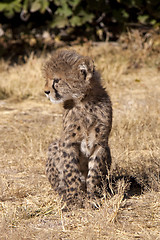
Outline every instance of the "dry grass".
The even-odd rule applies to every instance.
[[[0,66],[0,96],[4,99],[0,101],[0,110],[1,114],[0,123],[0,177],[0,239],[26,239],[106,239],[160,239],[160,186],[159,182],[160,160],[160,79],[158,70],[159,62],[158,56],[150,51],[149,47],[144,46],[138,42],[141,51],[136,51],[136,57],[142,60],[135,65],[135,58],[132,45],[124,51],[120,45],[112,46],[108,44],[93,47],[89,45],[82,47],[75,47],[83,54],[92,56],[98,69],[102,72],[104,86],[108,89],[112,99],[114,112],[112,133],[110,139],[113,161],[111,174],[113,179],[118,179],[112,196],[106,195],[101,201],[101,207],[97,210],[91,209],[86,201],[85,209],[74,208],[68,212],[63,212],[59,197],[53,192],[45,175],[45,163],[47,148],[50,142],[61,133],[62,109],[57,105],[53,105],[42,95],[44,82],[41,76],[41,66],[45,57],[38,58],[31,55],[26,64],[19,66],[11,66],[2,60]],[[129,183],[122,177],[131,177],[144,188],[140,192],[136,184],[132,184],[132,190],[130,198],[123,197],[128,195]]]

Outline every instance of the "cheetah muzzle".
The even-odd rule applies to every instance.
[[[95,72],[93,61],[87,57],[84,57],[73,51],[64,50],[55,52],[48,62],[45,63],[43,70],[43,74],[46,81],[45,88],[45,93],[52,103],[56,103],[63,102],[64,111],[63,118],[63,130],[60,139],[56,140],[50,145],[48,153],[48,159],[46,165],[46,170],[47,176],[54,190],[58,192],[61,197],[66,201],[72,201],[79,197],[82,190],[87,193],[88,197],[94,198],[100,190],[99,186],[100,186],[102,182],[107,182],[106,177],[111,165],[111,159],[110,150],[108,144],[108,138],[111,130],[112,120],[112,108],[110,99],[107,93],[101,84],[100,76],[96,70]]]

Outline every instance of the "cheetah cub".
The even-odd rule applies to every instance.
[[[110,98],[100,83],[100,77],[97,71],[95,71],[93,61],[86,57],[80,55],[74,51],[63,50],[55,52],[49,61],[44,65],[43,74],[46,81],[45,88],[45,93],[52,103],[63,103],[64,112],[63,119],[63,129],[60,139],[54,141],[49,148],[48,159],[46,165],[46,170],[47,176],[54,190],[57,191],[63,200],[71,202],[76,199],[82,191],[87,192],[88,198],[94,198],[99,193],[101,188],[99,186],[106,180],[106,176],[111,164],[111,159],[110,150],[108,144],[108,138],[111,130],[112,120],[112,110]]]

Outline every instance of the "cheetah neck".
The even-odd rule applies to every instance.
[[[102,99],[104,95],[106,98],[106,92],[103,88],[100,82],[100,79],[98,75],[94,74],[91,79],[90,81],[90,85],[88,87],[86,91],[81,97],[68,99],[69,100],[64,101],[63,106],[65,110],[70,110],[74,108],[74,107],[80,105],[78,104],[83,104],[87,101],[95,101],[99,99],[99,98]]]

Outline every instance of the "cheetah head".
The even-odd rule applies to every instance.
[[[83,99],[87,91],[90,87],[90,83],[94,72],[94,66],[93,61],[88,58],[89,57],[84,57],[73,51],[62,50],[64,51],[59,51],[55,52],[49,61],[47,61],[43,68],[43,75],[46,81],[45,88],[45,95],[49,98],[51,102],[55,103],[64,102],[71,99],[75,100],[76,99]]]

